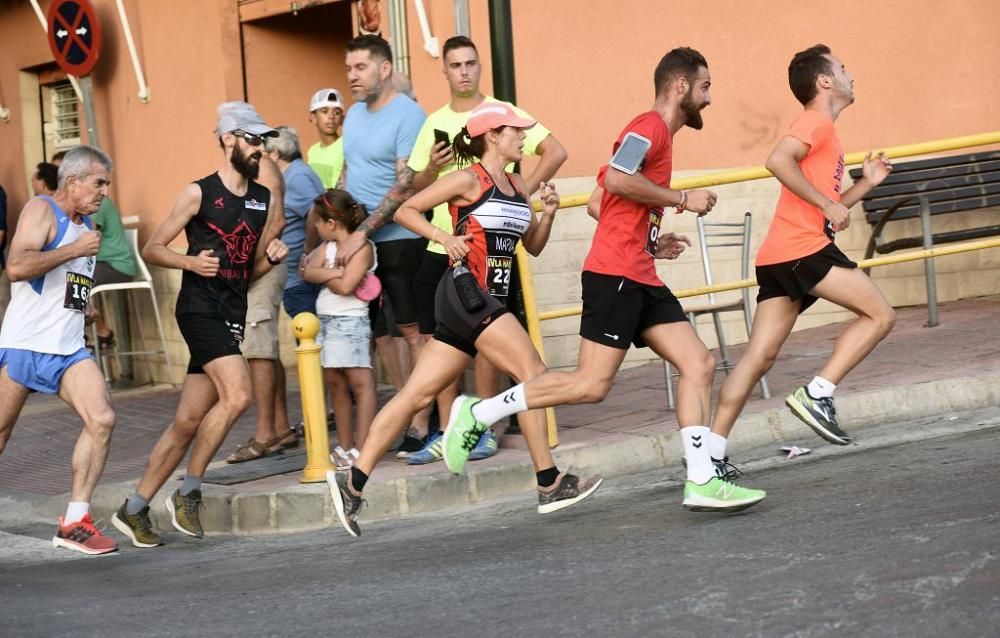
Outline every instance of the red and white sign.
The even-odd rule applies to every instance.
[[[68,74],[80,77],[88,75],[93,69],[97,61],[101,47],[101,31],[95,10],[90,0],[53,0],[47,13],[48,39],[50,48],[59,67]]]

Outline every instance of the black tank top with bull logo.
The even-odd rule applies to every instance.
[[[195,182],[201,188],[201,207],[185,228],[188,245],[187,255],[192,256],[209,249],[220,261],[217,277],[206,278],[189,271],[184,272],[176,307],[176,315],[210,314],[219,315],[228,320],[244,322],[247,310],[247,295],[258,243],[267,218],[270,190],[254,181],[249,181],[246,195],[238,196],[230,192],[224,185],[217,172]]]

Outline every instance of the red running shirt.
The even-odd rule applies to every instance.
[[[601,214],[591,247],[583,267],[584,271],[615,276],[622,276],[639,283],[654,286],[664,285],[656,273],[654,258],[651,252],[647,252],[651,240],[654,245],[664,213],[662,208],[655,208],[612,194],[605,189],[601,204]],[[623,130],[615,143],[612,154],[616,151],[627,133],[634,132],[650,140],[651,144],[639,172],[653,183],[663,187],[669,187],[672,170],[672,142],[669,128],[658,113],[650,111],[637,116]],[[608,165],[604,165],[598,175],[598,183],[603,189]]]

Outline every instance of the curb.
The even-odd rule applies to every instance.
[[[431,512],[523,494],[534,492],[534,473],[527,456],[517,461],[475,469],[460,477],[441,474],[369,482],[365,491],[367,505],[362,514],[363,523]],[[208,534],[245,534],[277,533],[315,529],[339,524],[325,483],[293,485],[277,491],[247,492],[213,484],[204,497],[203,526]],[[955,378],[857,393],[837,397],[843,425],[853,432],[902,420],[1000,405],[1000,371],[978,376]],[[677,430],[659,435],[634,435],[623,440],[576,446],[570,444],[555,451],[559,465],[583,473],[601,472],[607,478],[670,466],[680,466],[681,447]],[[730,438],[730,445],[741,450],[756,451],[758,457],[777,445],[816,436],[783,406],[742,417]],[[109,519],[134,488],[134,482],[100,485],[91,505],[96,517]],[[173,530],[164,503],[168,490],[161,490],[150,507],[154,525],[160,530]],[[65,507],[65,495],[34,503],[35,513],[50,517],[59,516]],[[740,459],[740,463],[761,460],[752,456]]]

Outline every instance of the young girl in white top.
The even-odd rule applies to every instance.
[[[316,200],[312,213],[319,236],[323,241],[307,258],[303,275],[304,281],[323,285],[317,299],[316,306],[321,325],[318,341],[322,348],[321,361],[333,404],[338,440],[335,460],[341,466],[350,465],[364,442],[376,411],[375,381],[371,361],[371,332],[368,301],[360,299],[354,293],[366,277],[374,277],[376,262],[374,246],[370,241],[352,257],[345,267],[338,268],[334,266],[338,248],[367,216],[364,207],[343,190],[331,189]],[[356,427],[352,427],[352,402],[348,387],[353,394],[357,409]]]

